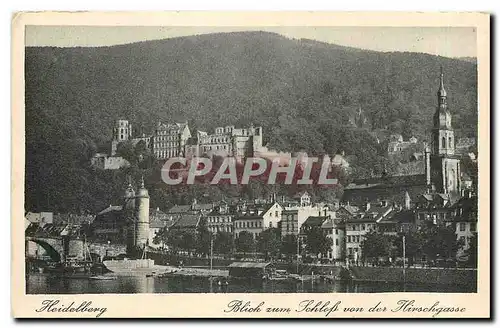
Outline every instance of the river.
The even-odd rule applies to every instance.
[[[207,278],[191,277],[153,277],[121,276],[114,280],[91,280],[83,278],[64,278],[43,274],[34,273],[26,276],[26,294],[95,294],[118,293],[126,294],[135,293],[364,293],[387,292],[452,292],[474,292],[468,287],[456,285],[406,285],[394,283],[366,282],[310,282],[239,280],[230,280],[227,285],[223,282],[220,287],[216,281],[211,281]]]

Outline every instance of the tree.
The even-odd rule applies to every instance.
[[[279,256],[281,244],[280,229],[276,228],[270,228],[263,231],[260,235],[257,241],[257,249],[265,255],[265,259],[267,260],[270,258],[276,258]]]
[[[166,237],[167,232],[168,234],[168,230],[165,228],[161,228],[155,235],[153,238],[153,242],[154,244],[158,244],[165,243],[167,238]]]
[[[297,252],[297,238],[294,234],[289,234],[284,236],[282,241],[281,248],[281,253],[285,255],[290,259],[292,259],[295,254],[296,256]]]
[[[417,231],[410,231],[405,234],[405,255],[408,259],[408,264],[409,266],[413,265],[415,259],[423,254],[423,246],[425,241],[424,236],[421,232]],[[394,251],[395,249],[394,255],[401,257],[403,256],[403,234],[394,239]]]
[[[194,233],[190,231],[185,231],[181,233],[181,235],[180,248],[188,252],[189,256],[190,255],[192,250],[195,243],[196,238],[195,233]]]
[[[461,242],[457,240],[454,228],[452,225],[447,227],[438,225],[432,225],[424,228],[423,232],[425,241],[422,248],[424,253],[429,260],[435,260],[439,258],[447,259],[454,258],[458,250],[461,246]]]
[[[239,252],[243,252],[245,256],[248,252],[254,250],[255,243],[254,239],[253,234],[247,231],[241,231],[235,241],[236,248]]]
[[[468,256],[468,262],[471,267],[475,268],[477,267],[478,249],[478,236],[476,231],[470,238],[469,236],[469,247],[466,252]]]
[[[168,246],[170,251],[174,254],[177,254],[180,248],[181,250],[182,246],[182,235],[180,234],[176,231],[170,231],[166,228],[162,228],[159,232],[155,237],[154,241],[155,243],[162,242]]]
[[[195,248],[197,253],[200,254],[205,255],[209,254],[210,250],[210,246],[211,240],[213,237],[211,233],[207,228],[206,223],[207,222],[203,219],[198,226],[196,230],[195,243]]]
[[[218,232],[215,237],[214,240],[214,252],[218,254],[229,254],[233,251],[234,247],[234,240],[232,234],[228,232]]]
[[[125,142],[120,142],[117,146],[116,154],[122,157],[128,161],[133,165],[136,161],[136,155],[134,147],[130,141],[123,141]]]
[[[331,249],[332,243],[332,239],[325,235],[320,227],[313,227],[306,232],[306,250],[311,254],[316,255],[320,254],[325,255]]]
[[[392,237],[375,231],[373,231],[366,234],[365,235],[361,244],[361,248],[362,252],[364,258],[376,258],[384,256],[390,256],[393,245]]]

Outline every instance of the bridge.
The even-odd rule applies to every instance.
[[[26,255],[28,256],[33,254],[29,254],[31,247],[29,247],[29,243],[35,243],[45,250],[46,254],[54,261],[63,261],[68,257],[80,259],[84,259],[84,248],[85,242],[81,239],[73,239],[66,237],[47,237],[25,236],[26,248]],[[87,242],[88,251],[91,254],[92,258],[98,257],[102,259],[106,256],[112,257],[122,254],[126,254],[126,245],[109,244],[101,243]]]

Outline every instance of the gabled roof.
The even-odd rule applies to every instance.
[[[178,214],[187,213],[195,211],[207,211],[211,210],[216,206],[212,203],[195,203],[197,204],[183,205],[175,205],[170,208],[167,212],[169,214]]]
[[[340,207],[338,212],[343,212],[345,211],[352,215],[357,212],[359,211],[359,207],[350,205],[344,205]]]
[[[152,228],[162,228],[168,225],[166,223],[170,221],[160,220],[150,220],[149,227]]]
[[[124,206],[116,206],[110,205],[110,206],[98,213],[97,216],[105,214],[111,212],[117,212],[122,211],[123,207]]]
[[[379,221],[380,224],[389,223],[413,223],[415,220],[415,215],[414,211],[410,210],[402,210],[398,211],[393,211]]]
[[[303,226],[317,227],[321,227],[322,225],[329,217],[321,216],[309,216],[304,222],[302,225]]]
[[[476,195],[471,197],[463,197],[457,201],[454,205],[450,208],[456,212],[454,214],[449,221],[462,222],[477,222],[478,218],[478,200]]]
[[[344,223],[344,220],[339,218],[332,218],[328,217],[323,223],[321,227],[322,228],[324,229],[333,228],[339,227],[341,224],[343,227]]]
[[[392,206],[387,206],[371,205],[369,209],[365,211],[361,211],[351,218],[347,219],[347,222],[351,223],[356,222],[377,222],[383,218],[387,215],[393,210]]]
[[[173,214],[186,213],[190,211],[191,211],[191,205],[174,205],[166,212],[169,214]]]
[[[200,214],[184,214],[173,224],[171,228],[196,228],[200,222],[201,216]]]

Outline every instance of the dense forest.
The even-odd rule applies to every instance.
[[[26,97],[26,210],[79,211],[94,212],[118,200],[128,173],[134,176],[145,173],[152,195],[153,206],[165,208],[176,202],[186,202],[193,196],[214,198],[206,193],[174,195],[154,180],[159,165],[153,161],[142,170],[138,166],[114,172],[97,172],[89,167],[89,158],[110,142],[113,122],[120,118],[128,119],[136,127],[136,133],[150,133],[156,121],[188,121],[192,130],[212,131],[217,126],[229,125],[244,126],[253,123],[264,128],[265,143],[271,148],[284,151],[306,151],[311,154],[331,154],[344,149],[356,175],[380,174],[384,166],[386,148],[385,139],[392,133],[402,133],[405,139],[413,135],[422,140],[428,140],[435,108],[440,66],[444,69],[448,101],[457,135],[475,137],[477,133],[477,68],[474,62],[416,53],[386,53],[361,50],[308,40],[296,40],[265,32],[243,32],[183,37],[108,47],[78,48],[30,47],[26,49],[25,67]],[[356,115],[361,111],[366,120],[357,125]]]

